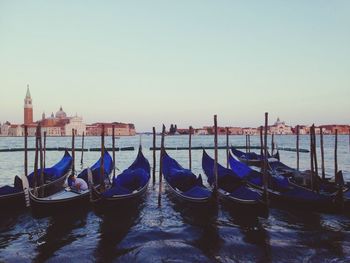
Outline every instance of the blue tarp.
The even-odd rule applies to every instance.
[[[94,185],[98,185],[100,183],[101,173],[101,158],[99,158],[99,160],[89,169],[91,169],[93,181]],[[107,179],[109,175],[113,169],[113,162],[112,158],[108,152],[106,149],[104,152],[104,175]],[[88,183],[88,169],[84,169],[78,176],[78,178],[82,178],[84,180]],[[68,183],[71,187],[71,181],[69,178]]]
[[[177,161],[172,158],[165,152],[162,159],[162,172],[164,176],[167,181],[173,188],[177,188],[181,191],[183,195],[194,198],[199,198],[210,197],[211,193],[203,184],[201,176],[197,177],[193,174],[191,170],[183,168]]]
[[[257,201],[261,199],[261,195],[255,191],[252,190],[244,186],[239,186],[241,187],[238,187],[230,193],[231,196],[235,198],[237,198],[243,200],[253,200]]]
[[[137,157],[133,163],[129,167],[116,177],[113,177],[112,182],[112,187],[103,193],[102,192],[102,196],[107,198],[112,196],[130,194],[134,191],[143,188],[148,182],[150,178],[150,166],[148,161],[143,155],[140,147]]]
[[[44,171],[44,181],[53,181],[58,179],[67,173],[67,172],[70,168],[72,162],[72,158],[70,154],[66,151],[63,157],[58,163],[53,166],[49,168],[45,168]],[[28,175],[28,180],[30,187],[34,187],[34,172],[32,172],[32,173]],[[42,175],[41,174],[41,169],[38,169],[38,176]]]
[[[5,186],[0,187],[0,196],[3,195],[11,194],[23,191],[23,189],[22,180],[17,176],[15,176],[14,182],[14,186],[5,185]]]

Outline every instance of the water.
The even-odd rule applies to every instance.
[[[29,211],[8,215],[0,214],[0,262],[74,262],[78,261],[89,262],[253,262],[350,262],[350,218],[346,215],[336,215],[271,208],[267,218],[248,216],[239,211],[220,205],[218,209],[200,214],[194,213],[193,209],[175,203],[164,187],[161,202],[161,208],[157,205],[158,185],[150,185],[147,194],[139,207],[132,209],[126,214],[117,214],[108,217],[98,216],[89,210],[82,211],[38,219],[33,218]],[[0,153],[0,163],[1,167],[0,184],[12,183],[14,175],[23,173],[23,153]],[[338,167],[343,170],[345,179],[350,180],[350,156],[347,136],[339,136]],[[326,165],[327,173],[333,174],[334,136],[325,136]],[[119,170],[125,169],[135,159],[136,151],[129,152],[117,152],[117,166]],[[91,164],[100,156],[98,152],[84,152],[84,165],[80,166],[80,153],[75,154],[77,171]],[[0,148],[13,147],[23,147],[23,138],[0,138]],[[166,138],[166,146],[186,146],[189,139],[185,136],[170,136]],[[71,146],[70,138],[48,138],[46,147]],[[192,142],[193,146],[213,146],[213,138],[209,136],[194,136]],[[280,147],[295,147],[295,136],[277,136],[276,141]],[[138,147],[139,137],[123,137],[117,140],[117,145],[121,147],[130,146]],[[201,151],[192,151],[193,172],[203,174],[201,167]],[[177,159],[183,166],[188,167],[188,151],[169,151],[170,155]],[[142,136],[142,143],[145,155],[152,163],[152,152],[148,149],[152,144],[152,136]],[[295,152],[280,152],[282,161],[289,165],[296,166]],[[52,165],[62,156],[63,152],[47,152],[47,166]],[[101,139],[94,137],[89,137],[84,139],[86,147],[98,147]],[[309,154],[301,153],[300,165],[302,169],[309,169]],[[244,136],[230,136],[230,142],[235,145],[243,145],[246,140]],[[308,136],[301,136],[301,148],[308,148]],[[225,165],[225,151],[219,151],[219,161]],[[251,145],[259,145],[259,137],[252,137]],[[32,151],[28,157],[31,171],[34,155]],[[225,136],[219,136],[219,145],[225,145]],[[76,146],[80,148],[81,140],[77,137]],[[106,138],[107,147],[111,145],[111,138]],[[35,145],[32,137],[29,143],[30,148]]]

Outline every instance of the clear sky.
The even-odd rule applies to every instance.
[[[350,123],[349,113],[350,81],[350,1],[232,1],[181,0],[169,1],[29,1],[0,1],[0,121],[23,122],[23,100],[29,83],[34,105],[34,119],[40,118],[43,111],[47,114],[57,111],[61,104],[68,115],[81,114],[86,122],[105,121],[134,122],[138,131],[146,131],[163,124],[177,123],[178,127],[211,125],[213,114],[218,114],[219,126],[257,126],[262,124],[265,110],[270,113],[271,122],[279,116],[289,124],[306,123]]]

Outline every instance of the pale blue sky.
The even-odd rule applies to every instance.
[[[211,125],[213,114],[218,114],[219,125],[246,126],[262,125],[264,112],[268,111],[273,122],[278,115],[290,124],[305,123],[349,123],[350,67],[350,1],[190,1],[70,1],[0,1],[0,122],[8,120],[21,123],[23,119],[22,106],[28,82],[30,86],[33,99],[35,119],[39,119],[43,110],[48,114],[62,106],[67,113],[83,115],[86,122],[103,121],[134,122],[138,131],[150,130],[153,125],[160,127],[161,123],[177,123],[179,127]]]

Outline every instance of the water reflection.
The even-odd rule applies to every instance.
[[[118,245],[125,237],[129,232],[132,227],[140,221],[139,217],[140,213],[144,206],[144,200],[141,200],[139,204],[133,203],[127,208],[120,209],[116,207],[116,211],[111,212],[101,216],[102,218],[100,225],[99,233],[100,233],[98,246],[97,247],[95,253],[96,260],[100,262],[112,262],[116,258],[130,251],[130,249],[119,249]]]
[[[230,205],[223,202],[222,209],[225,215],[228,219],[234,226],[239,228],[240,232],[243,236],[242,239],[244,242],[255,246],[255,249],[252,249],[253,254],[249,255],[242,255],[245,261],[249,258],[254,257],[254,261],[261,262],[271,262],[271,252],[270,237],[268,232],[261,223],[258,216],[268,217],[268,212],[265,208],[256,210],[246,209],[242,209],[239,207]]]
[[[70,244],[76,240],[82,237],[82,235],[73,233],[73,229],[83,229],[86,225],[86,217],[88,212],[86,211],[77,211],[74,213],[64,213],[60,215],[56,215],[50,218],[47,229],[45,234],[37,239],[37,249],[36,247],[37,254],[33,262],[42,262],[52,257],[56,251],[65,246]]]

